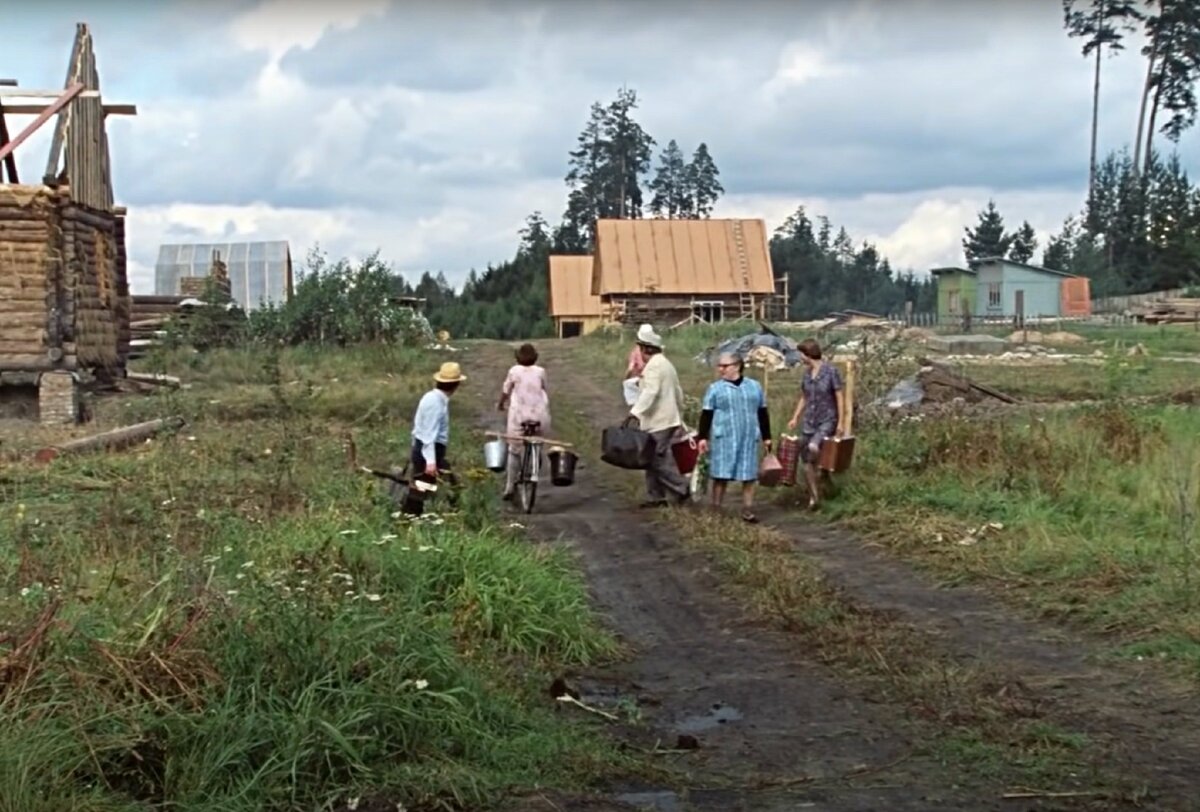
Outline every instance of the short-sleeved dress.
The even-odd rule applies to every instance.
[[[758,479],[758,442],[763,439],[760,435],[759,410],[767,405],[761,384],[750,378],[742,378],[740,385],[723,379],[711,384],[705,394],[701,409],[713,411],[709,445],[709,475],[713,480],[747,482]]]
[[[810,368],[806,367],[802,376],[801,385],[805,400],[805,408],[802,415],[801,432],[803,443],[801,449],[802,458],[810,462],[816,458],[809,449],[810,444],[815,443],[819,448],[822,441],[833,435],[837,426],[839,417],[835,392],[842,390],[843,385],[840,373],[833,364],[825,362],[821,365],[814,378]]]
[[[551,419],[548,394],[546,386],[546,371],[542,367],[534,365],[530,366],[515,365],[510,368],[501,391],[509,398],[506,431],[509,435],[520,436],[522,432],[521,424],[526,421],[536,421],[541,423],[540,436],[549,436]],[[522,444],[518,441],[510,441],[510,448],[515,451],[520,451]]]

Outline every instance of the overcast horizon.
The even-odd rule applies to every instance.
[[[565,206],[567,159],[593,102],[609,102],[623,84],[638,91],[637,121],[656,139],[655,156],[674,137],[687,154],[706,141],[727,190],[712,216],[763,218],[771,231],[800,205],[874,244],[895,268],[916,271],[962,262],[961,234],[992,197],[1012,230],[1027,218],[1039,232],[1038,262],[1047,236],[1081,208],[1086,190],[1093,64],[1063,30],[1060,2],[762,2],[716,3],[701,8],[680,2],[448,2],[430,6],[371,0],[333,5],[281,0],[218,0],[201,8],[122,2],[50,2],[6,12],[6,38],[0,73],[27,88],[60,88],[77,21],[91,26],[105,101],[138,105],[137,117],[110,117],[108,129],[117,201],[129,208],[128,243],[134,292],[153,292],[153,264],[161,243],[288,239],[298,270],[315,242],[333,256],[360,257],[376,249],[413,283],[422,271],[443,272],[457,288],[469,272],[512,258],[525,216],[538,209],[554,224]],[[1145,64],[1138,35],[1103,67],[1099,155],[1131,145]],[[50,126],[16,151],[23,180],[42,176]],[[1200,135],[1186,132],[1177,150],[1193,177],[1200,168]],[[33,119],[12,116],[9,128],[17,132]]]

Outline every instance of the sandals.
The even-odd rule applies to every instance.
[[[741,514],[741,518],[746,522],[750,524],[756,524],[760,521],[755,514],[749,510],[743,510]]]

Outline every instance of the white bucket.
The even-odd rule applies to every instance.
[[[496,439],[485,443],[484,450],[485,467],[494,472],[503,472],[506,468],[508,450],[507,443],[501,439]]]

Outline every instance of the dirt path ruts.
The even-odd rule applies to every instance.
[[[687,762],[698,786],[710,786],[731,778],[735,788],[687,792],[686,804],[669,796],[655,796],[661,809],[848,810],[981,810],[1014,808],[955,786],[943,768],[907,757],[914,750],[901,715],[855,694],[828,668],[804,660],[793,641],[747,620],[742,610],[721,595],[720,584],[703,557],[685,550],[661,526],[642,521],[626,495],[612,484],[624,474],[586,460],[572,488],[541,491],[534,515],[521,518],[539,538],[557,540],[576,551],[597,607],[636,656],[602,677],[629,695],[651,700],[643,708],[645,721],[668,748],[674,746],[678,732],[695,732],[702,746]],[[590,417],[606,420],[621,416],[613,385],[605,387],[570,366],[561,344],[541,344],[555,395],[554,410],[587,409]],[[481,423],[495,428],[498,418],[491,406],[510,357],[502,347],[486,347],[471,355],[472,397],[477,400]],[[827,780],[782,791],[761,788],[807,777]],[[870,772],[857,778],[839,779],[865,767]]]
[[[1152,666],[1106,660],[1097,645],[1059,627],[1025,620],[981,589],[970,587],[942,588],[910,566],[840,530],[806,521],[801,514],[765,506],[759,511],[766,524],[794,538],[798,552],[819,564],[832,583],[858,604],[889,613],[936,636],[953,655],[964,661],[1002,662],[1006,670],[1018,674],[1047,710],[1047,715],[1109,747],[1109,768],[1145,781],[1158,809],[1200,809],[1200,704],[1195,694],[1182,694],[1154,675]],[[595,428],[621,415],[615,385],[594,380],[571,361],[572,349],[559,343],[545,361],[569,402],[585,411]],[[959,808],[987,808],[973,803]]]

